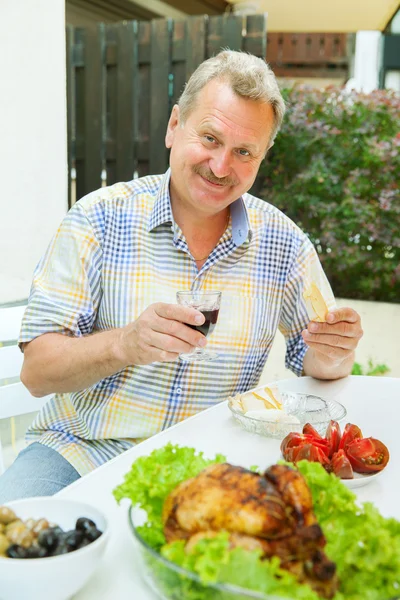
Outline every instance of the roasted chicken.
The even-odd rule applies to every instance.
[[[308,583],[321,597],[332,598],[337,590],[338,583],[335,564],[328,560],[323,551],[326,541],[314,515],[311,493],[305,480],[299,472],[283,465],[275,465],[266,470],[263,476],[240,467],[225,463],[212,465],[205,469],[196,477],[180,484],[168,495],[163,508],[164,533],[168,542],[179,539],[187,540],[186,551],[190,552],[200,539],[213,537],[221,530],[228,531],[231,548],[239,546],[249,550],[260,549],[263,557],[278,556],[281,560],[281,566],[294,574],[301,583]]]

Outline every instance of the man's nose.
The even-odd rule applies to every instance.
[[[220,149],[212,158],[209,162],[209,166],[216,177],[221,178],[228,177],[231,173],[231,157],[229,152],[225,150]]]

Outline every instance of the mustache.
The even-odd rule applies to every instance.
[[[220,178],[215,175],[209,168],[199,165],[195,165],[193,168],[193,172],[201,176],[205,179],[212,183],[223,186],[233,186],[238,184],[237,179],[230,177],[226,177]]]

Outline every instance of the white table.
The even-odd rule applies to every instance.
[[[226,404],[222,403],[187,420],[157,435],[133,448],[60,492],[60,496],[89,502],[104,511],[109,520],[111,535],[102,563],[89,583],[76,595],[75,600],[127,600],[157,600],[142,580],[138,560],[127,522],[127,502],[118,506],[111,492],[121,481],[135,459],[169,442],[195,447],[211,458],[218,452],[225,454],[229,462],[247,467],[257,463],[262,469],[280,458],[278,441],[257,436],[244,431],[232,418]],[[384,472],[367,486],[354,490],[361,501],[373,501],[385,516],[393,516],[400,519],[400,480],[399,476],[400,452],[400,378],[362,377],[358,376],[332,382],[321,382],[308,377],[284,380],[281,384],[284,390],[303,391],[338,400],[347,408],[348,414],[342,425],[349,421],[360,426],[365,436],[372,436],[382,440],[390,449],[391,459]]]

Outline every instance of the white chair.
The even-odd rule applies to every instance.
[[[18,306],[0,306],[0,419],[4,419],[13,418],[21,415],[39,411],[50,397],[36,398],[31,395],[28,390],[24,387],[19,378],[23,360],[23,355],[18,347],[17,342],[22,318],[26,305]],[[4,465],[1,441],[0,438],[0,475],[4,470]]]

